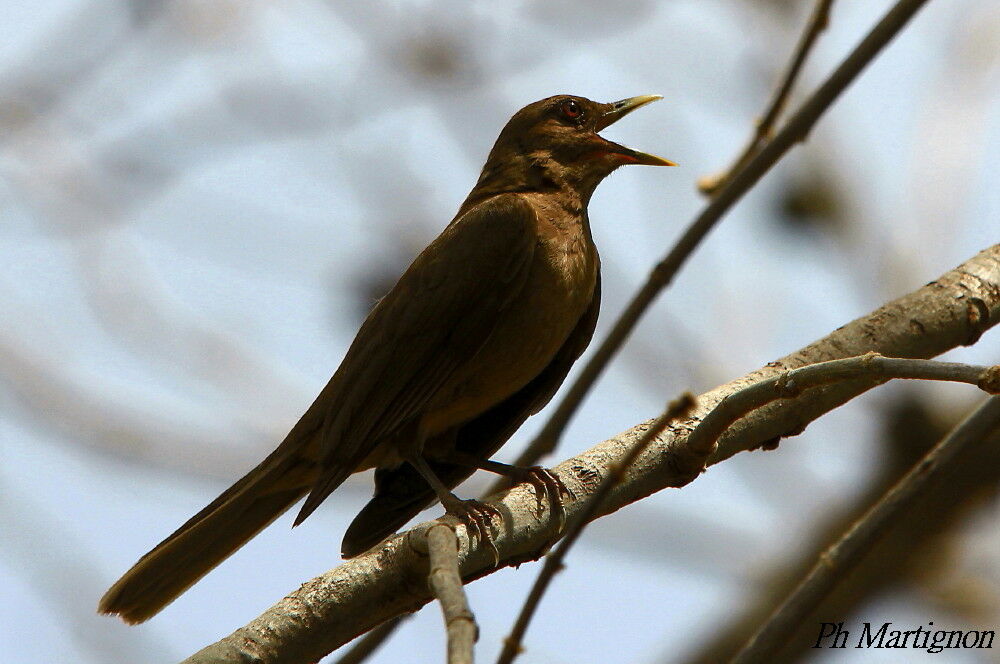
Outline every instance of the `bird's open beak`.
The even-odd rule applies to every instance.
[[[595,130],[600,131],[614,123],[638,108],[663,98],[661,95],[642,95],[621,100],[607,105],[610,109],[597,119]],[[614,153],[622,156],[630,163],[659,166],[677,166],[674,162],[662,158],[651,154],[641,152],[607,141],[615,148]]]

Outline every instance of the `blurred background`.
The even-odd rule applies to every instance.
[[[4,662],[174,663],[246,622],[302,582],[338,564],[342,531],[372,491],[370,476],[355,476],[299,529],[287,514],[150,622],[134,628],[94,613],[98,597],[136,559],[271,451],[333,373],[365,314],[415,255],[451,219],[508,116],[530,101],[561,92],[605,101],[654,92],[666,98],[605,132],[612,139],[678,161],[679,169],[623,168],[599,188],[589,209],[605,270],[600,340],[633,291],[702,205],[694,181],[727,166],[749,137],[814,3],[806,0],[363,2],[212,0],[5,0],[0,33],[0,656]],[[564,458],[655,414],[683,389],[698,393],[784,355],[932,279],[998,240],[1000,225],[1000,4],[989,0],[934,0],[819,123],[818,128],[723,221],[648,315],[572,424],[556,457]],[[757,613],[914,459],[983,397],[967,386],[891,383],[830,414],[774,452],[738,455],[680,491],[666,491],[596,523],[573,551],[528,633],[523,663],[718,661]],[[1000,446],[981,451],[880,545],[807,627],[812,640],[821,619],[996,629],[1000,621]],[[479,657],[493,659],[539,567],[527,565],[490,576],[468,587],[481,629]],[[805,68],[792,105],[815,87],[891,4],[884,0],[837,0],[830,23]],[[405,624],[372,661],[441,661],[445,647],[439,612],[433,605]],[[930,657],[921,651],[810,651],[791,648],[787,660],[913,662]],[[980,363],[1000,362],[1000,333],[947,358]],[[990,651],[952,651],[934,661],[1000,661],[998,648]],[[511,460],[545,420],[531,420],[500,454]],[[476,475],[459,492],[474,496],[493,478]]]

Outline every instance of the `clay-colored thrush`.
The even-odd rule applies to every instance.
[[[98,609],[133,623],[146,621],[305,495],[309,494],[294,523],[299,524],[352,473],[375,467],[375,495],[347,530],[341,551],[350,558],[374,546],[436,500],[468,523],[473,533],[485,538],[492,511],[478,502],[460,500],[450,491],[479,467],[533,482],[540,498],[546,492],[555,505],[560,498],[555,477],[540,469],[521,469],[488,460],[525,420],[548,402],[592,337],[598,313],[600,294],[599,256],[592,240],[587,207],[596,186],[615,169],[626,164],[673,165],[669,161],[607,141],[596,133],[657,96],[639,96],[604,105],[579,97],[560,95],[538,101],[517,112],[500,133],[477,183],[448,227],[423,251],[367,317],[336,373],[275,452],[143,557],[103,596]]]

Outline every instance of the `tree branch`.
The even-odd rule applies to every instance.
[[[426,541],[430,561],[429,584],[440,603],[445,624],[447,637],[447,664],[473,664],[473,647],[478,638],[478,627],[467,600],[459,573],[458,556],[458,542],[454,529],[446,523],[435,522],[435,524],[426,530]]]
[[[334,664],[361,664],[379,648],[396,630],[408,615],[401,615],[387,621],[370,631],[352,644],[351,648],[338,658]]]
[[[957,346],[974,343],[982,333],[1000,321],[1000,244],[992,246],[938,279],[842,327],[817,342],[745,376],[699,396],[697,408],[687,420],[670,424],[628,468],[622,481],[613,487],[597,512],[601,517],[663,488],[682,486],[692,479],[691,462],[698,457],[687,447],[689,433],[725,396],[791,368],[871,352],[900,357],[930,358]],[[426,563],[408,543],[407,532],[388,539],[379,549],[345,562],[329,572],[306,583],[245,626],[186,660],[190,664],[237,662],[297,663],[314,661],[366,631],[395,616],[415,610],[432,599],[426,583]],[[806,424],[878,384],[878,379],[861,378],[809,389],[796,397],[773,402],[740,419],[723,434],[709,464],[717,463],[743,450],[750,450],[803,430]],[[514,565],[538,558],[556,535],[559,521],[548,510],[538,515],[533,489],[521,484],[492,501],[505,516],[494,540],[503,565]],[[575,495],[564,502],[567,519],[574,520],[605,477],[650,426],[647,421],[558,465],[554,470]],[[463,579],[467,582],[496,571],[491,550],[471,545],[463,529],[459,529],[459,564]]]
[[[770,660],[774,653],[786,644],[799,623],[864,556],[883,533],[897,521],[923,493],[925,488],[950,468],[953,461],[966,449],[983,441],[1000,426],[1000,397],[993,397],[987,400],[943,439],[831,547],[826,550],[803,580],[749,641],[733,660],[733,664],[746,664]]]
[[[775,90],[764,114],[756,123],[755,132],[741,154],[728,169],[718,174],[702,177],[698,182],[698,190],[707,195],[713,195],[731,179],[733,175],[745,166],[770,138],[774,127],[787,101],[795,81],[808,55],[819,36],[827,25],[833,0],[818,0],[790,60],[781,81]]]
[[[688,438],[687,444],[696,450],[709,450],[726,430],[741,417],[769,403],[798,396],[806,389],[825,384],[860,378],[870,378],[880,383],[890,379],[917,379],[959,382],[975,385],[990,394],[1000,393],[1000,365],[983,366],[905,358],[888,358],[872,351],[860,356],[826,361],[804,366],[752,384],[723,398],[718,404],[701,422]]]

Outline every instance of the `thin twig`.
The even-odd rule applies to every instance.
[[[756,123],[755,131],[744,150],[728,169],[714,175],[701,177],[698,182],[698,190],[707,195],[712,195],[728,182],[732,175],[744,167],[771,137],[774,127],[786,104],[792,88],[810,51],[821,33],[828,26],[830,10],[834,0],[817,0],[813,10],[779,84],[775,89],[765,112]]]
[[[517,465],[531,465],[554,450],[565,427],[594,383],[629,336],[637,323],[653,301],[671,282],[690,254],[727,211],[796,143],[804,140],[816,122],[862,71],[928,0],[899,0],[807,101],[800,108],[767,145],[751,159],[747,166],[735,174],[694,220],[666,257],[654,268],[643,287],[637,292],[604,341],[590,359],[543,429],[516,461]]]
[[[429,583],[440,604],[445,623],[447,636],[447,664],[473,664],[473,647],[478,637],[478,628],[473,614],[468,603],[459,571],[458,554],[458,542],[453,526],[446,523],[436,523],[426,531],[427,544],[430,560]]]
[[[630,449],[624,458],[612,467],[599,486],[569,525],[565,537],[555,550],[548,554],[509,635],[506,640],[496,664],[510,664],[521,651],[521,643],[529,623],[535,612],[543,595],[557,572],[561,570],[566,555],[582,533],[588,522],[594,518],[611,489],[621,481],[627,469],[646,449],[671,421],[687,414],[696,404],[694,396],[688,392],[669,404],[664,413],[652,422],[644,434]],[[699,473],[712,450],[707,450],[694,471],[695,476]]]
[[[362,637],[354,641],[352,646],[343,655],[338,658],[334,664],[360,664],[373,654],[384,642],[388,637],[392,635],[409,614],[390,619],[373,629]]]
[[[753,384],[726,397],[705,417],[688,438],[688,446],[697,453],[714,448],[719,437],[737,420],[753,410],[780,399],[796,397],[808,388],[827,383],[866,377],[882,380],[895,379],[919,379],[970,383],[991,394],[1000,393],[1000,365],[989,367],[919,359],[883,357],[874,351],[861,356],[821,362],[784,372],[774,377]]]
[[[983,440],[1000,426],[1000,397],[993,396],[986,401],[942,440],[832,546],[821,555],[809,573],[733,659],[733,664],[747,664],[769,660],[772,654],[785,645],[796,626],[864,556],[881,535],[899,519],[925,491],[927,487],[945,472],[960,453]]]

